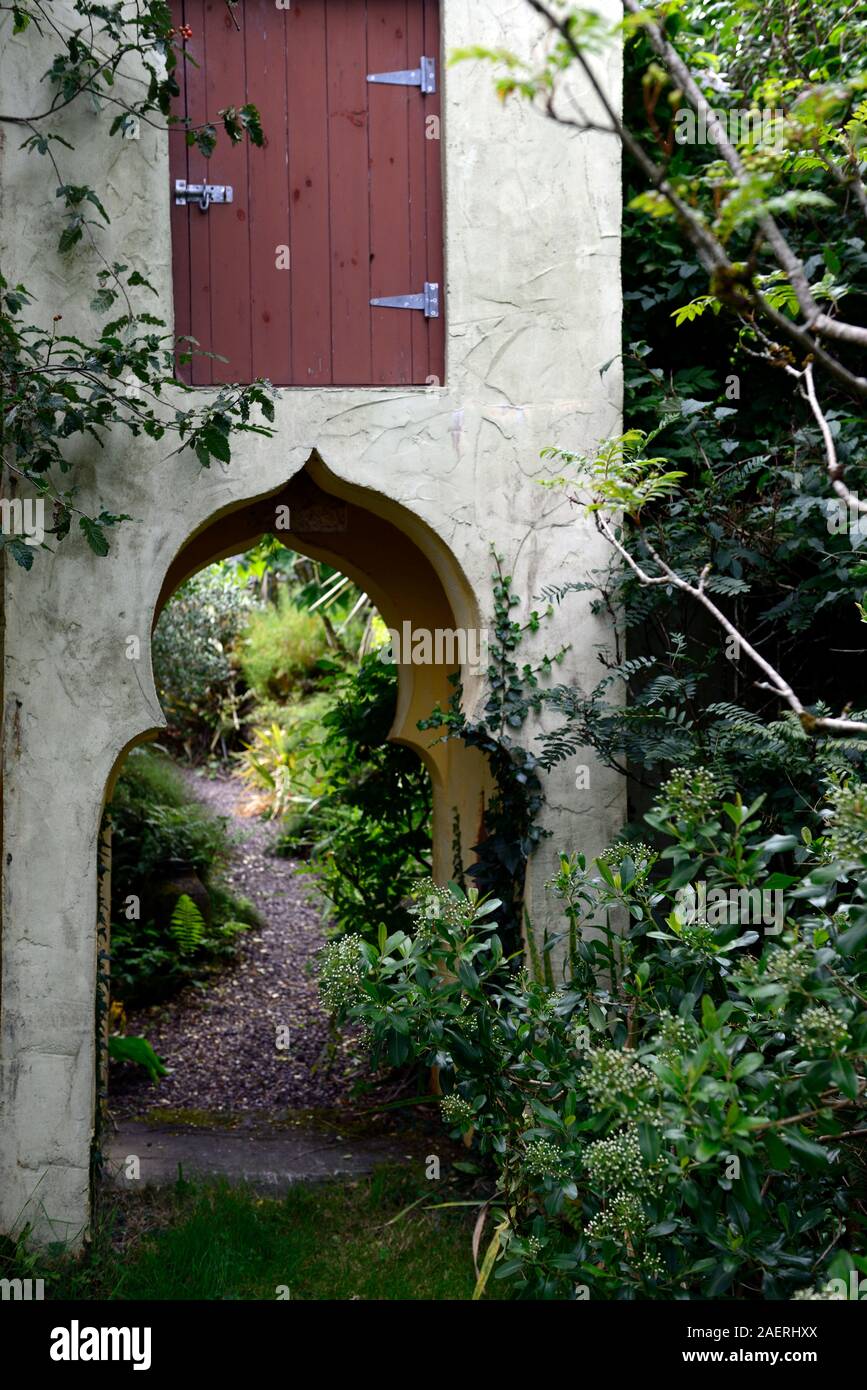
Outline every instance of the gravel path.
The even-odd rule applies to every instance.
[[[151,1107],[243,1113],[326,1107],[347,1099],[354,1079],[367,1074],[367,1058],[354,1052],[352,1037],[334,1041],[309,966],[325,935],[317,910],[309,904],[312,880],[297,873],[296,862],[267,855],[277,827],[237,815],[238,783],[230,779],[210,779],[190,773],[188,777],[197,796],[217,814],[230,817],[240,840],[227,875],[231,888],[254,903],[266,924],[245,934],[238,963],[205,991],[189,988],[165,1005],[128,1014],[128,1034],[147,1036],[171,1072],[154,1087],[140,1068],[112,1065],[109,1109],[117,1116],[145,1114]],[[277,1030],[282,1024],[289,1027],[289,1049],[277,1050]]]

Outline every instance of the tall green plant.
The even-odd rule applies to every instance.
[[[312,845],[309,867],[324,895],[326,914],[340,929],[375,936],[381,923],[389,929],[409,923],[408,895],[420,878],[430,873],[430,834],[432,800],[429,774],[413,750],[387,741],[397,694],[396,669],[373,654],[363,659],[356,671],[336,677],[334,708],[321,719],[324,735],[313,762],[323,787],[304,816],[303,827],[296,821],[289,826],[284,848],[291,854],[299,830]]]

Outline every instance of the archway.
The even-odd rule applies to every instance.
[[[169,599],[187,579],[215,562],[250,549],[265,533],[275,533],[288,549],[332,565],[354,580],[369,596],[390,629],[418,634],[460,633],[479,626],[470,586],[452,561],[441,574],[444,550],[441,542],[421,532],[419,541],[409,531],[421,529],[405,510],[360,488],[337,481],[316,454],[285,485],[264,497],[229,508],[212,517],[190,537],[168,566],[155,607],[154,626]],[[455,741],[443,741],[436,732],[422,733],[417,726],[437,705],[445,707],[454,690],[449,678],[457,672],[448,644],[430,644],[430,659],[419,661],[413,646],[404,644],[397,653],[398,697],[388,741],[404,745],[420,758],[429,774],[433,800],[432,866],[434,877],[442,883],[455,875],[458,841],[461,872],[472,862],[471,848],[479,837],[490,775],[481,754]],[[106,838],[102,846],[101,881],[100,961],[109,958],[110,844]],[[462,678],[478,682],[479,673],[463,669]],[[100,1092],[107,1095],[107,1073],[102,1072]],[[114,769],[109,795],[126,753]],[[135,742],[154,736],[150,731]]]
[[[288,547],[339,568],[366,591],[389,627],[400,632],[407,621],[414,632],[479,633],[481,620],[471,587],[449,549],[418,517],[383,494],[348,483],[331,473],[316,450],[304,466],[280,488],[256,500],[232,505],[211,517],[191,535],[169,565],[154,609],[154,626],[166,602],[185,579],[214,562],[247,548],[265,533],[274,530]],[[493,783],[485,760],[477,751],[416,728],[438,705],[445,709],[455,689],[449,679],[458,669],[452,662],[398,660],[398,702],[389,738],[413,748],[427,765],[433,784],[433,873],[437,882],[449,879],[454,859],[453,829],[459,821],[464,865],[471,861],[471,848],[479,836],[485,802]],[[474,669],[460,671],[468,708],[478,695],[482,675]],[[123,759],[132,746],[159,733],[153,727],[128,744],[117,760],[108,785],[108,797]]]

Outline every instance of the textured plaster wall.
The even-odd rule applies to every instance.
[[[579,578],[602,561],[601,541],[560,496],[538,487],[540,449],[552,443],[580,449],[618,428],[620,387],[616,361],[620,332],[618,151],[614,140],[556,129],[533,112],[496,101],[489,70],[466,63],[443,72],[447,258],[447,382],[442,388],[282,390],[277,408],[278,434],[238,445],[230,467],[202,472],[193,458],[167,458],[167,447],[112,435],[104,450],[82,450],[79,469],[89,507],[129,513],[136,519],[114,532],[110,557],[98,561],[77,536],[62,544],[57,559],[41,552],[30,575],[9,564],[5,578],[6,638],[3,743],[2,1009],[0,1229],[31,1221],[39,1238],[79,1239],[87,1221],[94,1090],[94,1010],[97,836],[106,783],[125,745],[162,725],[146,639],[165,572],[187,539],[219,513],[278,489],[316,450],[334,478],[368,489],[374,509],[400,508],[446,587],[490,622],[490,541],[505,557],[525,600],[546,584]],[[171,304],[167,137],[143,126],[140,141],[106,141],[91,112],[74,105],[52,128],[63,129],[77,149],[59,152],[68,178],[104,189],[113,221],[99,241],[104,253],[141,269]],[[80,329],[99,263],[91,251],[60,259],[55,180],[45,160],[19,153],[17,135],[6,136],[0,168],[3,274],[35,291],[41,322],[60,312],[66,330]],[[527,904],[538,926],[550,911],[543,888],[559,848],[597,851],[622,821],[621,785],[589,757],[590,790],[576,791],[573,763],[548,778],[546,823],[553,833],[532,865]],[[532,15],[518,0],[444,0],[444,50],[475,43],[528,51],[538,37]],[[557,612],[538,649],[572,645],[558,676],[589,688],[597,678],[597,651],[611,635],[579,594]],[[32,33],[15,39],[8,15],[0,21],[4,106],[25,113],[45,106],[49,43],[42,58]],[[142,660],[126,659],[126,638],[143,637]],[[605,78],[616,91],[620,74],[613,54]]]

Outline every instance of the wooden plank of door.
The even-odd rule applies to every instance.
[[[292,380],[299,385],[326,385],[332,382],[330,282],[330,239],[328,153],[327,76],[325,0],[301,0],[287,12],[287,46],[289,106],[289,161],[292,274]]]
[[[425,121],[432,97],[414,90],[415,99],[408,102],[408,205],[410,261],[410,281],[414,292],[429,280],[427,244]],[[429,321],[421,313],[411,312],[410,319],[412,362],[411,381],[424,384],[428,375],[429,341]],[[425,46],[424,0],[409,0],[407,18],[408,52],[433,56]]]
[[[212,361],[212,381],[217,384],[252,380],[250,265],[248,178],[248,142],[246,138],[233,145],[221,129],[214,154],[208,162],[208,181],[233,186],[234,201],[229,205],[213,205],[206,214],[192,207],[189,217],[205,222],[209,231],[211,266],[211,310],[212,350],[227,361]],[[205,77],[209,119],[220,126],[218,111],[230,106],[240,107],[245,102],[246,82],[243,24],[239,33],[232,14],[222,0],[205,0]]]
[[[169,140],[170,213],[172,241],[172,260],[174,331],[176,338],[191,334],[191,276],[189,230],[189,215],[186,208],[175,206],[174,189],[175,179],[188,179],[188,158],[184,126],[170,127]],[[187,116],[186,64],[179,54],[176,76],[180,89],[180,97],[173,103],[172,114],[180,117]],[[186,14],[198,6],[191,3],[185,4],[180,0],[172,0],[172,16],[176,29],[182,24],[193,22]],[[177,375],[188,383],[192,381],[190,366],[176,366]]]
[[[186,220],[190,270],[190,314],[189,331],[203,351],[211,351],[213,339],[211,321],[212,284],[210,235],[207,217],[200,214],[195,208],[183,207],[177,211]],[[205,72],[207,57],[204,0],[185,0],[186,21],[193,31],[192,38],[186,41],[185,48],[193,61],[185,63],[185,84],[187,112],[195,127],[206,124],[208,110]],[[187,152],[188,182],[200,183],[208,180],[208,162],[193,145]],[[209,385],[213,380],[211,362],[207,357],[194,356],[191,366],[191,382],[197,385]]]
[[[427,372],[445,382],[445,314],[446,310],[444,245],[442,92],[444,80],[444,65],[441,59],[439,0],[419,0],[424,6],[425,40],[424,53],[437,59],[437,91],[426,98],[425,114],[437,118],[436,130],[440,138],[432,139],[426,138],[424,143],[426,167],[425,191],[427,230],[426,243],[427,265],[426,280],[440,284],[440,317],[428,321],[428,359]]]
[[[330,0],[326,7],[327,29],[329,135],[329,175],[331,214],[331,324],[334,382],[345,386],[371,383],[370,236],[369,217],[367,37],[366,6],[363,0]]]
[[[411,284],[408,143],[408,104],[423,101],[418,88],[391,85],[369,84],[370,161],[371,297],[377,297],[420,292],[423,284]],[[403,384],[412,382],[412,318],[415,311],[378,307],[372,308],[372,384]],[[421,55],[407,51],[407,0],[368,0],[368,63],[371,74],[417,66]]]
[[[251,348],[253,377],[266,377],[276,385],[291,384],[291,289],[292,279],[289,213],[288,126],[286,45],[287,11],[277,9],[270,0],[247,0],[243,12],[246,48],[247,82],[246,96],[260,111],[265,141],[263,148],[249,147],[249,207]]]

